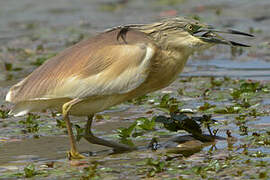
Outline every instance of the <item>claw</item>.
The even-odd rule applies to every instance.
[[[78,152],[68,151],[67,154],[67,156],[69,160],[78,159],[85,159],[86,157],[82,155]]]

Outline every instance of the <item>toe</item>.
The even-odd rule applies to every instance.
[[[69,160],[78,159],[85,159],[86,157],[82,155],[78,152],[69,151],[68,153],[67,151],[67,156]]]

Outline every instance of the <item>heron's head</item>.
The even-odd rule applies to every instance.
[[[233,34],[237,35],[250,36],[252,37],[252,35],[238,31],[234,30],[218,30],[211,26],[207,25],[195,20],[186,18],[169,18],[171,19],[166,19],[160,22],[142,26],[142,30],[146,33],[151,36],[162,44],[166,46],[166,48],[186,49],[192,52],[205,49],[210,47],[216,44],[223,44],[231,46],[239,46],[248,47],[248,45],[243,44],[228,40],[225,39],[218,34],[222,33]]]

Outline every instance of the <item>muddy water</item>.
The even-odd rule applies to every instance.
[[[221,28],[225,27],[254,33],[257,38],[236,38],[242,42],[252,45],[252,48],[240,49],[233,49],[223,46],[217,46],[205,52],[196,54],[191,58],[184,71],[176,82],[164,90],[157,92],[154,96],[162,96],[166,92],[178,97],[184,103],[183,108],[191,108],[196,110],[205,101],[201,98],[192,97],[189,93],[180,96],[175,92],[180,88],[184,88],[191,92],[195,90],[199,83],[209,82],[209,77],[221,78],[225,76],[234,79],[246,79],[257,80],[262,83],[268,83],[270,79],[270,27],[270,2],[266,0],[255,1],[249,0],[230,1],[220,0],[201,1],[193,0],[160,0],[154,1],[132,0],[128,1],[86,0],[71,1],[61,0],[56,1],[50,0],[46,1],[38,0],[12,0],[6,1],[0,0],[0,105],[4,105],[3,109],[12,107],[4,101],[4,97],[9,87],[24,77],[35,69],[37,58],[48,57],[48,54],[56,53],[76,42],[83,37],[87,38],[105,29],[117,25],[133,23],[144,23],[154,21],[166,16],[177,15],[193,16],[198,15],[203,21]],[[25,117],[0,119],[0,174],[7,178],[9,174],[20,172],[28,163],[34,163],[37,167],[52,161],[56,162],[59,172],[50,174],[47,179],[53,179],[58,177],[57,173],[67,174],[65,177],[78,177],[82,174],[73,174],[65,168],[67,166],[72,169],[65,157],[65,153],[69,148],[68,138],[63,128],[57,128],[55,118],[48,112],[42,114],[38,121],[41,129],[36,133],[25,133],[21,131],[26,127],[18,122],[25,119]],[[160,143],[164,143],[176,135],[185,136],[185,132],[180,131],[176,133],[169,132],[160,126],[157,126],[155,131],[146,133],[142,138],[134,138],[134,142],[142,146],[142,150],[125,154],[109,155],[112,150],[99,146],[93,145],[81,140],[78,147],[82,153],[93,155],[88,159],[100,161],[102,168],[114,168],[115,163],[123,171],[109,176],[108,180],[125,176],[134,179],[140,177],[133,170],[141,167],[135,163],[146,158],[153,158],[160,157],[160,154],[166,153],[167,149],[160,149],[157,153],[145,149],[152,137],[159,137]],[[97,120],[94,125],[94,132],[99,136],[110,139],[116,140],[116,128],[129,126],[138,117],[151,117],[158,114],[167,115],[151,104],[147,103],[139,106],[131,103],[126,103],[106,112],[107,120]],[[202,160],[210,152],[217,152],[212,158],[231,152],[231,143],[226,140],[217,140],[217,144],[207,144],[203,145],[194,141],[186,146],[195,149],[194,154],[187,159],[195,164]],[[249,119],[247,125],[250,130],[248,136],[255,132],[269,132],[270,126],[269,106],[270,98],[269,93],[264,93],[256,100],[261,104],[256,108],[266,113],[256,118]],[[234,137],[238,139],[234,144],[236,153],[240,145],[248,143],[247,138],[239,133],[239,127],[235,122],[235,115],[227,115],[213,114],[214,118],[220,121],[220,125],[213,127],[219,130],[218,136],[227,138],[226,130],[231,130]],[[264,160],[269,163],[269,146],[252,147],[251,153],[259,151],[267,154]],[[218,105],[232,104],[233,100],[229,98],[218,102],[210,101]],[[85,119],[73,117],[73,122],[83,127]],[[188,83],[188,77],[205,77],[198,82]],[[4,65],[12,63],[12,70],[8,70]],[[38,135],[39,138],[34,138],[34,134]],[[179,146],[172,143],[171,146]],[[174,177],[172,174],[166,177]]]

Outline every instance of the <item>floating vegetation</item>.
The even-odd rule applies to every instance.
[[[157,3],[160,5],[166,5],[173,6],[184,3],[186,0],[157,0]]]
[[[120,140],[122,143],[134,146],[134,144],[130,138],[133,137],[133,138],[136,137],[141,136],[148,131],[150,131],[154,130],[155,126],[155,118],[152,118],[150,121],[149,119],[144,117],[139,117],[141,118],[135,119],[137,120],[128,127],[126,128],[121,128],[117,129],[118,136]]]
[[[116,161],[119,167],[112,166],[115,162],[101,158],[93,153],[91,157],[99,160],[97,167],[92,163],[86,165],[82,162],[74,167],[68,167],[68,171],[73,173],[77,177],[83,179],[101,179],[107,176],[114,177],[119,177],[122,172],[118,169],[126,167],[127,163],[131,168],[128,172],[130,176],[145,178],[149,177],[154,178],[166,176],[173,177],[178,174],[180,179],[188,179],[191,177],[196,179],[216,177],[216,175],[229,177],[254,178],[264,177],[268,178],[270,173],[267,169],[269,162],[264,160],[269,157],[269,153],[262,150],[269,147],[269,143],[270,131],[268,127],[262,125],[263,128],[256,128],[256,122],[262,117],[269,117],[270,115],[262,101],[268,98],[269,83],[264,83],[257,81],[237,80],[224,77],[212,79],[210,78],[193,77],[191,78],[182,78],[179,83],[183,90],[179,92],[174,91],[170,92],[149,94],[128,102],[128,106],[138,109],[145,105],[146,111],[138,110],[141,112],[136,117],[128,126],[122,128],[118,128],[116,134],[109,136],[112,138],[118,138],[120,142],[132,146],[137,146],[137,142],[143,142],[150,151],[140,151],[130,152],[127,156],[133,160],[122,160]],[[29,133],[50,134],[51,131],[58,134],[66,134],[65,122],[57,114],[53,114],[47,118],[40,117],[37,115],[29,114],[26,119],[19,121],[23,126],[23,133]],[[192,147],[192,143],[201,142],[217,142],[217,147],[213,144],[211,148],[203,148],[201,144],[195,145],[194,147],[200,146],[199,150],[193,152],[193,149],[188,150],[189,155],[179,151],[177,155],[174,151],[163,152],[164,142],[163,137],[172,137],[178,133],[184,137],[190,136],[194,138],[186,147]],[[36,174],[32,177],[47,176],[51,174],[65,174],[67,171],[65,164],[58,165],[55,168],[46,170],[46,174]],[[76,130],[77,140],[80,140],[84,132],[84,125],[85,121],[73,122],[73,128]],[[115,114],[105,113],[96,116],[95,120],[97,123],[105,121],[114,121]],[[188,113],[182,113],[186,108],[190,108],[195,102],[198,106],[193,106],[196,111],[192,114]],[[25,177],[24,171],[7,176],[2,177]],[[1,110],[4,118],[8,119],[8,109],[3,107]],[[237,97],[233,98],[231,94],[233,90],[238,91]],[[35,165],[35,172],[42,173],[38,165]],[[11,127],[14,125],[4,123],[3,127]],[[197,96],[191,96],[188,91],[192,91]],[[202,159],[199,161],[193,161],[193,157]],[[219,136],[227,139],[220,142]],[[54,124],[47,130],[48,128],[45,124]],[[174,146],[180,148],[182,144],[174,144]],[[123,155],[113,155],[121,159]],[[137,155],[139,154],[145,158],[141,159]],[[244,163],[246,169],[241,169]],[[189,135],[182,131],[188,131]],[[198,86],[193,84],[201,83]],[[41,125],[41,121],[46,123]],[[251,125],[254,121],[255,126]],[[182,159],[183,156],[188,160]],[[222,82],[220,86],[218,82]],[[221,150],[218,146],[222,146]]]
[[[8,116],[9,110],[4,109],[0,109],[0,118],[4,119],[8,118],[9,114]]]
[[[37,58],[36,59],[35,61],[31,63],[31,65],[40,66],[41,65],[47,60],[55,56],[57,54],[53,53],[52,54],[48,54]]]
[[[19,121],[19,123],[25,126],[25,130],[22,130],[23,133],[36,133],[38,132],[40,128],[39,123],[37,120],[38,119],[41,117],[38,115],[33,114],[29,113],[25,120],[24,120]]]
[[[84,167],[83,170],[83,174],[80,178],[80,180],[93,180],[98,179],[96,180],[100,179],[100,174],[99,176],[98,167],[99,163],[95,161],[91,163],[88,167]]]

